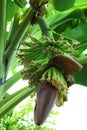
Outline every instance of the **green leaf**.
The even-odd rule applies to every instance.
[[[19,13],[16,13],[14,16],[14,17],[11,22],[10,29],[7,37],[7,41],[8,41],[7,44],[6,49],[9,47],[10,43],[10,42],[12,38],[15,34],[15,33],[19,26]],[[9,39],[10,40],[8,40],[8,39]]]
[[[1,98],[6,94],[7,90],[11,88],[13,85],[14,84],[20,79],[21,79],[21,71],[20,71],[15,74],[4,83],[0,90],[0,98]]]
[[[11,20],[16,13],[17,13],[19,8],[13,1],[9,0],[8,0],[7,11],[8,12],[7,15],[7,20],[10,21],[11,21]]]
[[[67,25],[67,22],[74,20],[75,18],[78,19],[84,19],[84,10],[87,8],[83,6],[80,7],[82,8],[72,8],[72,10],[66,11],[62,13],[63,12],[56,12],[55,15],[53,15],[49,20],[48,18],[48,23],[51,28],[54,28],[52,29],[59,27],[60,25],[62,29],[62,25],[65,24]]]
[[[25,0],[14,0],[14,1],[18,6],[22,8],[26,5],[27,1]]]
[[[67,10],[68,9],[72,7],[73,7],[73,6],[75,2],[75,0],[53,0],[53,4],[55,9],[61,11]]]
[[[78,58],[78,62],[81,64],[83,64],[87,63],[87,55],[84,55]]]
[[[80,54],[87,49],[87,41],[86,43],[84,42],[85,43],[81,43],[73,48],[77,51],[78,51],[79,55]]]
[[[83,41],[87,40],[87,23],[82,23],[75,28],[64,34],[64,35],[73,39],[75,39],[79,41]]]
[[[0,104],[0,117],[1,117],[15,106],[28,96],[33,92],[35,91],[35,87],[32,88],[26,87],[24,88],[23,88],[19,90],[11,95],[10,95],[6,98],[1,101]]]
[[[22,22],[15,32],[15,33],[12,38],[13,39],[9,39],[11,40],[10,43],[11,43],[7,50],[6,51],[6,55],[5,55],[8,61],[7,68],[7,73],[14,61],[14,58],[15,56],[20,43],[24,36],[28,28],[34,13],[33,9],[28,10],[30,9],[28,9],[26,13],[25,11],[25,16],[23,18]]]
[[[75,6],[84,5],[82,4],[87,4],[87,0],[75,0]]]
[[[75,75],[75,80],[77,84],[79,84],[87,86],[87,64],[86,62],[83,66],[83,67],[82,71],[76,74]]]

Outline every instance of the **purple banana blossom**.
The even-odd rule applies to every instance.
[[[53,87],[51,83],[50,83],[45,80],[46,81],[42,81],[39,86],[37,94],[37,100],[35,106],[34,112],[34,116],[35,124],[39,125],[43,124],[48,115],[52,108],[58,96],[58,90],[54,87]]]

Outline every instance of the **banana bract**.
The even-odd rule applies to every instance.
[[[45,80],[41,82],[38,88],[37,94],[37,98],[34,111],[34,118],[35,124],[39,125],[43,124],[52,108],[58,96],[58,92],[56,88],[53,87],[51,83],[50,83]]]

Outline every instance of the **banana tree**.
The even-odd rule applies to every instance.
[[[0,3],[1,6],[0,11],[0,118],[5,114],[11,109],[25,98],[31,94],[37,92],[37,98],[34,111],[34,117],[36,125],[41,125],[47,117],[55,102],[57,106],[61,106],[67,99],[67,92],[70,86],[75,83],[81,84],[87,86],[87,79],[86,81],[87,73],[87,55],[86,51],[87,47],[87,34],[86,36],[87,28],[87,0],[83,1],[84,0],[67,0],[66,2],[63,0],[28,0],[30,1],[24,0],[1,0]],[[17,82],[21,78],[29,81],[29,85],[17,91],[10,95],[6,96],[7,91]],[[20,66],[20,64],[24,66],[22,70],[18,72],[16,71],[16,67]],[[8,79],[9,71],[13,73],[12,77]]]

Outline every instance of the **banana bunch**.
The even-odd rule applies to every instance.
[[[58,45],[60,49],[66,53],[72,53],[70,52],[74,53],[75,53],[75,52],[72,45],[68,42],[70,41],[64,39],[64,37],[60,37],[58,40]]]
[[[40,80],[42,81],[46,80],[48,82],[52,84],[52,86],[54,86],[58,91],[58,97],[56,103],[57,106],[59,106],[63,105],[64,101],[68,100],[67,99],[67,91],[68,89],[66,79],[65,81],[64,77],[60,71],[54,67],[49,68],[48,70],[44,72],[41,79]]]
[[[71,67],[73,62],[72,59],[66,56],[65,57],[65,52],[67,49],[68,53],[73,54],[73,49],[69,49],[72,48],[73,48],[71,44],[68,41],[61,37],[56,40],[54,38],[50,38],[46,37],[42,39],[38,40],[35,38],[31,36],[30,35],[31,43],[25,43],[24,47],[19,50],[19,54],[18,55],[22,64],[24,65],[23,79],[29,79],[29,83],[30,81],[34,84],[38,84],[40,80],[38,79],[42,77],[41,73],[42,74],[48,69],[45,69],[48,64],[51,64],[48,66],[52,66],[51,65],[55,67],[58,66],[60,71],[60,66],[61,68],[61,70],[66,70],[68,71],[73,70],[71,69],[69,70],[67,64]],[[69,80],[71,78],[67,78],[69,82]],[[59,81],[60,83],[62,82],[60,81]],[[51,61],[52,63],[49,62]],[[64,65],[65,63],[65,67]],[[70,77],[69,75],[68,77]],[[67,69],[64,69],[65,68]],[[63,80],[63,77],[62,78]]]
[[[35,107],[34,112],[34,116],[35,124],[39,125],[43,124],[48,115],[52,108],[54,103],[56,102],[56,104],[58,107],[62,105],[67,99],[68,88],[74,81],[73,74],[81,70],[82,69],[82,65],[78,63],[78,61],[74,58],[73,54],[75,53],[73,49],[73,45],[67,40],[61,37],[56,40],[54,39],[56,38],[51,38],[45,37],[45,39],[40,39],[40,41],[32,37],[31,38],[32,42],[27,44],[27,46],[24,46],[24,48],[20,50],[18,55],[21,61],[24,66],[24,70],[22,74],[23,74],[23,79],[29,80],[29,87],[37,86],[37,95]]]

